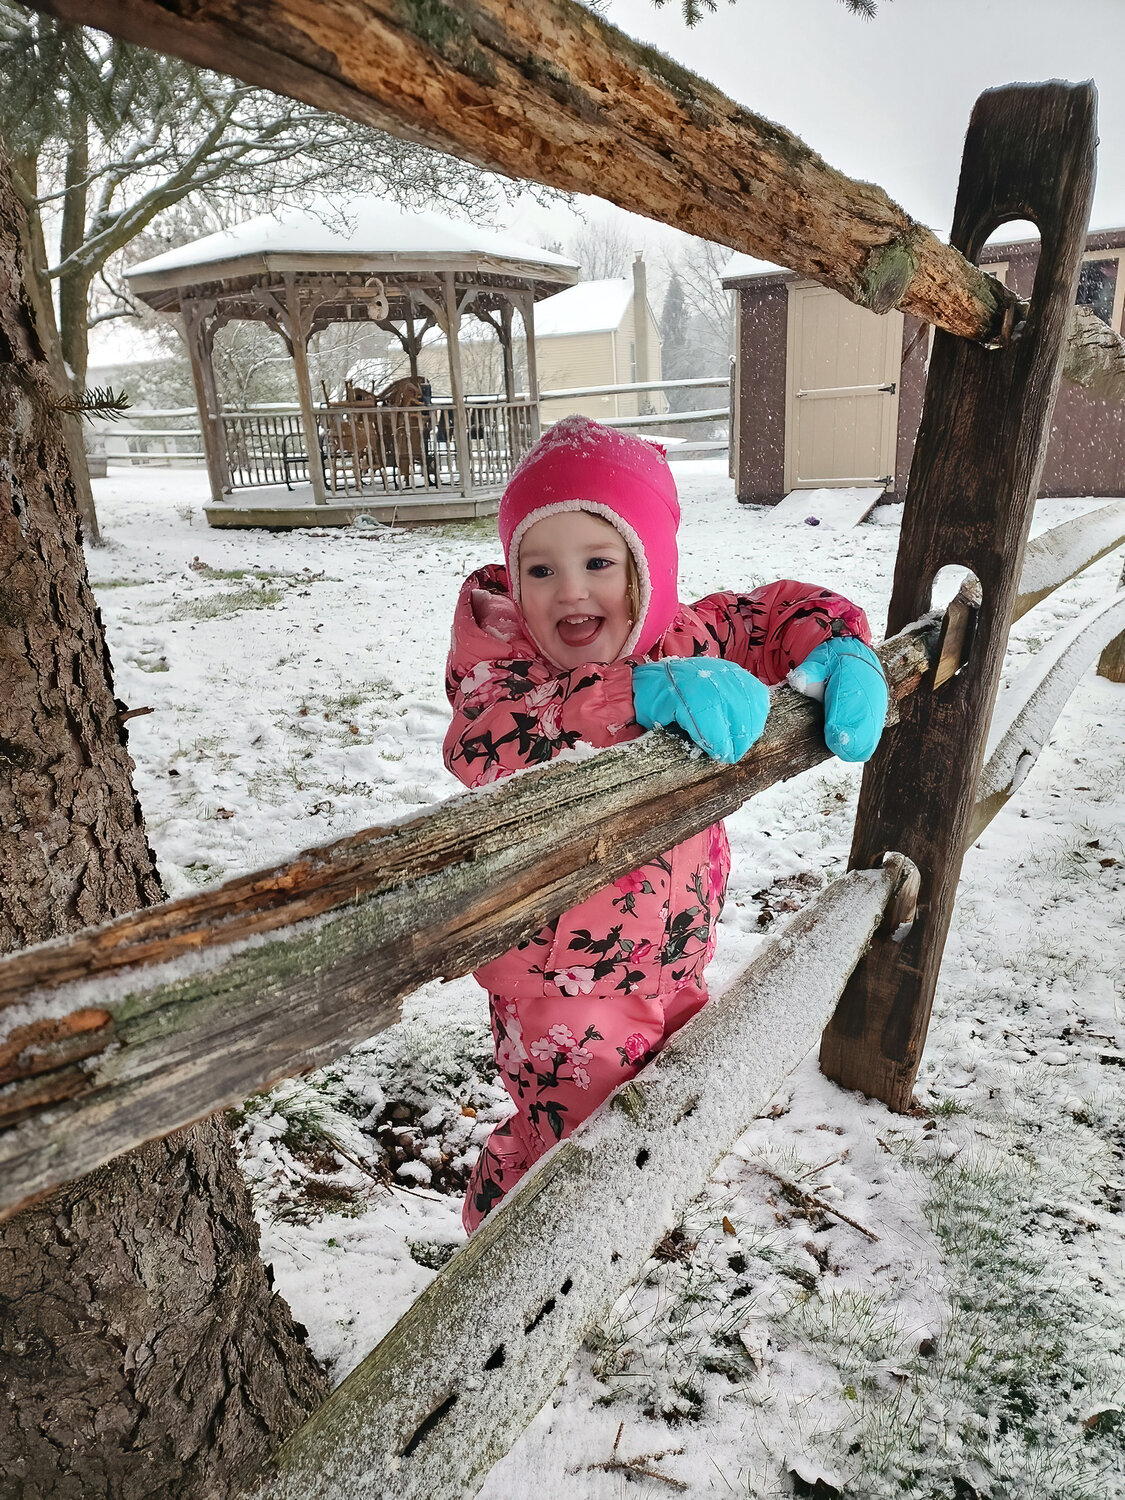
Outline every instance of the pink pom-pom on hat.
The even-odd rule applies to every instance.
[[[513,598],[519,604],[519,543],[530,527],[543,518],[566,510],[587,511],[608,521],[622,534],[634,557],[640,584],[640,615],[620,655],[645,655],[670,627],[679,607],[677,534],[680,512],[675,484],[662,448],[578,415],[562,418],[542,436],[515,469],[499,504],[498,525]]]

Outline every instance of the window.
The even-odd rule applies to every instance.
[[[635,342],[629,342],[629,349],[630,375],[630,383],[637,383],[638,377],[637,371],[636,348]]]
[[[1076,300],[1079,305],[1088,307],[1111,328],[1116,326],[1114,317],[1119,269],[1119,262],[1116,256],[1104,258],[1088,258],[1082,264]]]

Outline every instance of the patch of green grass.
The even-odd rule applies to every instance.
[[[456,522],[446,522],[426,530],[427,539],[432,538],[464,542],[497,541],[497,521],[495,516],[480,516]]]
[[[230,769],[236,764],[238,757],[235,752],[226,747],[228,743],[221,735],[205,735],[199,737],[188,745],[178,744],[174,755],[174,759],[189,759],[199,762],[206,762],[214,769]]]
[[[173,619],[194,619],[202,621],[227,617],[243,611],[271,608],[284,598],[284,590],[270,585],[262,586],[255,582],[245,584],[240,588],[212,592],[195,599],[182,601],[174,608],[169,617]]]
[[[293,793],[308,790],[308,784],[304,778],[306,773],[300,763],[292,759],[283,763],[271,762],[252,774],[246,784],[247,794],[257,802],[275,806],[284,803]]]
[[[932,1107],[931,1113],[936,1117],[947,1118],[968,1113],[969,1109],[966,1104],[952,1096],[947,1096]]]
[[[144,578],[115,578],[104,580],[91,580],[93,587],[97,590],[104,590],[146,586],[155,580]]]
[[[1125,1373],[1125,1336],[1119,1322],[1091,1292],[1088,1282],[1039,1231],[1044,1202],[1075,1188],[1072,1182],[1052,1179],[1062,1142],[1043,1142],[1034,1161],[1028,1152],[963,1152],[953,1159],[912,1160],[930,1180],[925,1212],[943,1250],[951,1313],[928,1357],[905,1344],[891,1351],[904,1379],[893,1392],[883,1382],[854,1381],[860,1398],[854,1423],[840,1430],[835,1442],[850,1447],[865,1495],[935,1500],[949,1496],[1035,1496],[1037,1500],[1094,1500],[1123,1491],[1106,1487],[1109,1474],[1120,1475],[1121,1442],[1112,1434],[1083,1429],[1083,1414],[1091,1404],[1120,1403]]]
[[[317,715],[324,719],[333,720],[353,717],[357,709],[366,708],[381,711],[402,697],[402,693],[387,678],[376,678],[354,683],[340,681],[337,691],[307,695],[302,698],[299,708],[302,716]]]

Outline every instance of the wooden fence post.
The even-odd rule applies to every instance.
[[[821,1043],[821,1067],[827,1076],[902,1111],[909,1109],[957,884],[1042,466],[1085,238],[1094,176],[1096,95],[1093,85],[1052,83],[989,90],[976,103],[966,139],[951,244],[973,261],[994,229],[1013,219],[1032,219],[1040,228],[1042,244],[1030,310],[1006,348],[989,350],[941,331],[936,332],[923,416],[911,471],[887,627],[888,635],[930,608],[933,578],[944,565],[970,567],[981,585],[982,601],[964,638],[963,665],[942,683],[940,670],[910,699],[865,770],[851,855],[852,868],[869,868],[887,848],[902,850],[921,871],[918,919],[900,942],[891,931],[881,935],[854,973]]]

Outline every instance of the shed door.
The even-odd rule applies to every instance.
[[[786,491],[801,487],[882,485],[892,489],[894,480],[903,316],[898,310],[881,316],[855,306],[837,293],[817,285],[792,284],[789,289],[788,320],[785,479]]]

